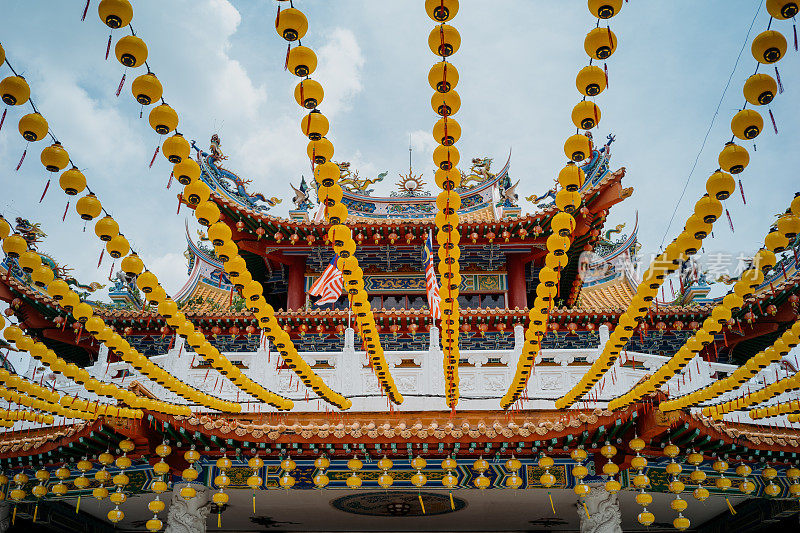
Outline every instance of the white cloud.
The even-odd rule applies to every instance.
[[[427,166],[428,162],[427,159],[431,156],[433,151],[438,144],[434,139],[431,131],[423,130],[417,130],[409,133],[410,139],[410,145],[416,156],[425,156],[425,165]]]
[[[353,32],[343,28],[336,28],[326,35],[326,42],[317,52],[319,65],[314,77],[323,84],[325,95],[321,108],[326,115],[331,117],[341,112],[349,110],[356,95],[364,89],[361,80],[365,60],[360,47]]]
[[[174,295],[182,288],[187,279],[187,262],[183,254],[175,252],[171,252],[160,256],[155,256],[147,254],[143,255],[143,260],[150,270],[155,273],[168,294]]]

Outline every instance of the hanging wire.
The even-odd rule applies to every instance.
[[[752,20],[741,48],[738,54],[734,65],[712,117],[709,125],[690,171],[685,181],[680,197],[676,203],[668,224],[664,232],[660,245],[660,251],[664,249],[664,242],[676,215],[679,207],[684,197],[693,174],[696,169],[700,158],[708,139],[725,97],[737,68],[742,55],[749,41],[749,36],[751,33],[756,20],[760,12],[763,3],[761,0],[757,0],[757,7],[756,12]]]

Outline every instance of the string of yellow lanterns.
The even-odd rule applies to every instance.
[[[80,301],[80,296],[61,279],[54,279],[53,270],[43,264],[40,254],[28,248],[27,241],[17,234],[3,237],[6,232],[0,222],[0,235],[3,251],[11,257],[17,259],[23,271],[30,273],[35,284],[43,289],[46,285],[48,294],[66,311],[70,313],[93,337],[154,381],[185,398],[215,409],[236,412],[242,409],[239,404],[218,399],[204,393],[182,382],[138,352],[121,336],[113,331],[101,318],[94,316],[92,306]],[[49,366],[53,371],[74,379],[92,392],[122,400],[131,405],[144,407],[169,414],[191,415],[191,409],[187,406],[141,397],[112,383],[104,383],[94,379],[84,370],[69,364],[43,345],[32,355]],[[123,259],[122,269],[141,272],[142,262],[133,254]],[[22,335],[21,331],[12,330],[12,335]]]
[[[637,516],[637,521],[643,525],[648,526],[654,522],[655,518],[652,512],[648,511],[647,506],[651,504],[653,500],[652,496],[646,492],[646,488],[650,485],[650,480],[644,471],[648,463],[647,459],[641,455],[641,451],[645,448],[646,444],[643,439],[636,436],[629,442],[629,447],[635,452],[635,456],[631,460],[631,468],[636,469],[637,473],[632,480],[633,485],[638,491],[635,497],[636,503],[642,506],[642,510]]]
[[[442,59],[430,69],[428,76],[429,83],[434,90],[431,100],[431,105],[435,113],[441,117],[434,125],[433,136],[438,145],[433,152],[433,159],[436,166],[435,181],[442,191],[436,198],[437,212],[434,221],[438,229],[436,237],[439,247],[437,253],[439,258],[438,269],[440,275],[441,321],[446,404],[452,409],[456,407],[459,397],[459,337],[460,311],[458,298],[461,284],[460,265],[460,238],[458,209],[461,205],[461,198],[456,189],[460,186],[461,174],[456,166],[461,158],[455,144],[461,136],[461,126],[452,116],[460,109],[460,97],[455,88],[458,82],[458,71],[447,59],[459,50],[461,39],[456,28],[447,23],[455,17],[459,8],[459,0],[426,0],[425,9],[429,17],[439,24],[429,34],[428,43],[432,52]]]
[[[13,427],[14,423],[18,421],[24,421],[49,425],[53,424],[54,419],[53,415],[49,414],[35,412],[23,409],[8,409],[0,411],[0,425],[4,427]]]
[[[139,409],[123,408],[95,401],[91,401],[60,394],[52,389],[39,385],[5,369],[0,369],[0,396],[10,402],[69,418],[76,418],[84,420],[93,420],[101,416],[120,418],[139,419],[144,415]],[[35,358],[43,361],[47,358],[56,357],[54,352],[43,345],[24,335],[17,326],[8,326],[3,332],[3,336],[7,341],[15,343],[17,350],[21,352],[28,352]],[[85,382],[92,379],[86,371],[72,364],[70,370],[76,370],[76,381],[81,380]],[[132,397],[125,396],[123,401],[134,407],[138,407],[136,402],[137,396],[131,393]],[[64,366],[68,366],[63,360]]]
[[[773,344],[750,358],[728,376],[700,389],[679,397],[659,403],[659,408],[662,412],[666,412],[694,406],[701,402],[712,400],[725,393],[738,389],[764,368],[773,363],[779,362],[783,356],[789,353],[791,342],[796,346],[798,337],[791,328],[785,331]],[[709,406],[703,410],[705,415],[720,418],[728,407],[723,404],[715,406]]]
[[[119,231],[119,225],[111,216],[88,186],[84,174],[73,164],[72,168],[62,173],[59,183],[66,194],[70,196],[76,195],[84,190],[89,190],[88,194],[77,201],[75,207],[81,218],[87,222],[105,214],[96,224],[95,233],[106,245],[106,250],[115,259],[128,255],[131,250],[129,242]],[[241,411],[241,406],[237,403],[224,401],[208,395],[181,382],[153,363],[143,362],[143,373],[149,376],[167,374],[168,378],[163,380],[162,385],[176,393],[180,390],[187,390],[194,400],[209,408],[217,408],[213,405],[225,406],[224,410]],[[50,133],[55,143],[42,151],[41,160],[46,169],[51,172],[62,171],[71,161],[70,156],[57,139]],[[37,286],[50,288],[54,275],[51,269],[39,261],[38,265],[30,250],[30,262],[36,267],[30,272]],[[235,368],[229,375],[246,387],[261,395],[259,399],[271,398],[270,393],[244,376],[233,365],[225,365],[226,369]],[[145,267],[134,250],[122,263],[122,268],[126,273],[139,275]],[[69,296],[74,292],[61,280],[55,280],[57,291],[53,299],[59,300],[58,295]],[[193,327],[181,312],[177,317],[183,319],[183,331],[194,331]],[[156,115],[157,120],[150,120],[155,130],[164,121],[165,115]],[[216,359],[228,361],[218,352],[214,354],[219,355]],[[21,248],[22,242],[15,242],[14,247]],[[182,324],[176,320],[173,325],[177,327]],[[164,300],[168,299],[163,289],[158,294],[164,293]],[[173,303],[165,305],[168,309],[172,307]],[[173,139],[172,146],[179,142]],[[28,99],[31,94],[28,87]],[[90,309],[87,303],[85,309]],[[285,402],[280,404],[285,408]]]
[[[736,282],[732,291],[723,298],[721,302],[714,307],[709,317],[705,319],[701,328],[690,337],[672,357],[653,374],[620,397],[609,402],[609,409],[615,410],[625,407],[645,395],[653,392],[679,372],[704,348],[714,342],[714,335],[730,324],[733,315],[743,307],[744,303],[764,281],[764,276],[774,268],[777,262],[776,253],[784,250],[791,240],[795,238],[800,230],[800,218],[794,215],[789,208],[778,220],[776,226],[764,237],[765,248],[761,248],[754,256],[753,261],[754,267],[744,271]]]
[[[164,459],[172,453],[172,449],[166,440],[156,447],[155,451],[160,459],[153,466],[153,471],[156,478],[150,485],[151,490],[156,493],[156,497],[148,503],[148,510],[153,513],[153,517],[145,523],[145,527],[152,532],[158,531],[163,527],[163,522],[158,518],[158,514],[165,509],[165,504],[159,496],[168,490],[168,485],[164,477],[170,472],[169,466]]]
[[[723,209],[720,200],[727,199],[735,189],[735,182],[731,174],[740,174],[749,162],[749,155],[746,149],[730,141],[725,146],[717,158],[721,168],[709,177],[706,183],[707,195],[703,196],[695,206],[695,212],[687,221],[683,232],[651,263],[629,307],[620,317],[617,327],[604,347],[601,355],[577,384],[566,394],[556,402],[556,408],[565,408],[570,406],[592,388],[613,365],[638,323],[646,314],[667,274],[676,270],[681,263],[681,257],[694,255],[700,247],[704,238],[710,233],[714,223],[722,214]],[[745,105],[732,117],[731,128],[734,137],[743,140],[751,140],[758,136],[763,128],[763,119],[757,111],[747,108],[747,103],[756,106],[769,104],[778,92],[778,83],[769,75],[756,73],[744,83]],[[774,64],[785,54],[787,47],[786,39],[779,32],[767,29],[753,39],[751,51],[758,64]],[[770,11],[771,16],[781,12],[773,7]],[[679,364],[677,359],[673,366],[677,368]]]
[[[548,253],[545,259],[545,267],[540,270],[536,297],[529,313],[530,321],[525,333],[525,340],[514,378],[508,390],[501,400],[501,408],[507,409],[520,398],[527,385],[547,327],[549,313],[558,295],[561,271],[568,261],[567,253],[572,243],[572,236],[576,223],[573,215],[583,201],[579,192],[585,181],[585,173],[575,163],[580,162],[591,155],[591,146],[587,136],[578,132],[566,140],[564,150],[569,162],[559,173],[558,182],[560,189],[556,195],[556,205],[558,211],[551,221],[552,233],[546,242]],[[588,0],[588,9],[598,20],[597,27],[587,34],[584,41],[584,48],[590,59],[589,65],[581,69],[576,76],[576,86],[583,99],[572,109],[571,118],[576,128],[588,131],[598,125],[601,115],[599,107],[592,101],[586,100],[600,94],[607,86],[606,72],[592,63],[596,60],[606,61],[617,49],[617,39],[610,27],[599,28],[600,20],[607,20],[618,14],[622,7],[622,0]]]
[[[308,22],[304,13],[293,6],[285,9],[279,8],[275,23],[276,31],[288,44],[286,67],[291,73],[301,78],[294,91],[295,101],[309,113],[301,121],[301,130],[309,140],[307,151],[317,185],[317,193],[320,203],[324,205],[324,217],[331,226],[327,236],[339,258],[336,265],[342,273],[346,290],[372,367],[390,402],[401,404],[404,399],[397,389],[386,362],[373,312],[363,285],[363,272],[355,255],[356,245],[349,228],[345,225],[348,215],[347,207],[342,203],[343,191],[338,183],[341,172],[339,166],[331,161],[335,147],[326,136],[329,130],[329,120],[317,109],[324,97],[323,85],[309,77],[317,68],[317,58],[314,51],[300,42],[308,30]],[[330,402],[342,409],[350,408],[350,402],[331,392]],[[289,355],[294,356],[293,344]],[[297,363],[301,365],[300,357],[296,356]],[[296,40],[297,46],[291,47]]]
[[[134,80],[132,91],[137,101],[144,106],[160,100],[161,104],[153,108],[148,116],[150,125],[160,136],[176,131],[171,137],[166,138],[162,146],[164,156],[174,164],[173,174],[184,187],[181,199],[195,209],[195,215],[200,223],[206,226],[217,226],[217,240],[221,240],[228,254],[220,255],[231,277],[240,278],[235,283],[263,327],[268,325],[274,330],[280,330],[278,342],[288,349],[278,346],[288,366],[294,370],[307,386],[312,387],[323,399],[343,409],[349,408],[349,401],[326,386],[305,361],[300,358],[287,334],[280,329],[271,306],[263,299],[263,288],[259,282],[254,281],[239,253],[238,247],[230,238],[230,231],[219,230],[220,211],[210,199],[210,189],[200,178],[201,170],[198,164],[189,158],[190,145],[176,129],[179,122],[178,114],[163,100],[163,88],[160,82],[148,68],[148,72]],[[201,335],[181,314],[174,322],[180,323],[180,318],[184,318],[183,327],[188,339],[194,333],[191,345],[218,371],[230,379],[237,387],[251,395],[281,410],[289,410],[294,406],[292,401],[269,391],[246,376]],[[138,37],[134,35],[121,38],[117,45],[117,57],[125,67],[135,67],[146,63],[147,49],[145,43]],[[128,16],[128,6],[118,7],[110,0],[104,0],[106,10],[100,9],[100,18],[106,23],[128,25],[132,17],[132,10]],[[167,297],[164,302],[159,302],[159,313],[163,307],[169,312],[178,306]],[[230,266],[227,259],[234,259]]]

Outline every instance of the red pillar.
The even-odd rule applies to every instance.
[[[525,262],[521,254],[512,254],[510,253],[506,255],[507,272],[508,294],[508,308],[511,309],[517,308],[522,309],[527,307],[527,298],[525,274]]]
[[[289,266],[287,280],[288,285],[287,308],[291,310],[301,309],[305,303],[305,281],[306,257],[302,256],[296,256],[292,264]]]

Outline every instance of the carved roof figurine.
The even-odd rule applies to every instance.
[[[306,211],[313,207],[313,204],[310,199],[309,194],[309,188],[303,176],[301,176],[301,181],[299,187],[296,187],[290,183],[291,188],[294,192],[294,196],[292,200],[295,205],[295,209]]]
[[[366,196],[370,196],[373,191],[370,186],[380,182],[388,175],[388,170],[378,174],[376,178],[360,178],[357,170],[350,171],[350,162],[342,162],[337,164],[340,169],[340,177],[339,184],[344,190],[359,194]]]

